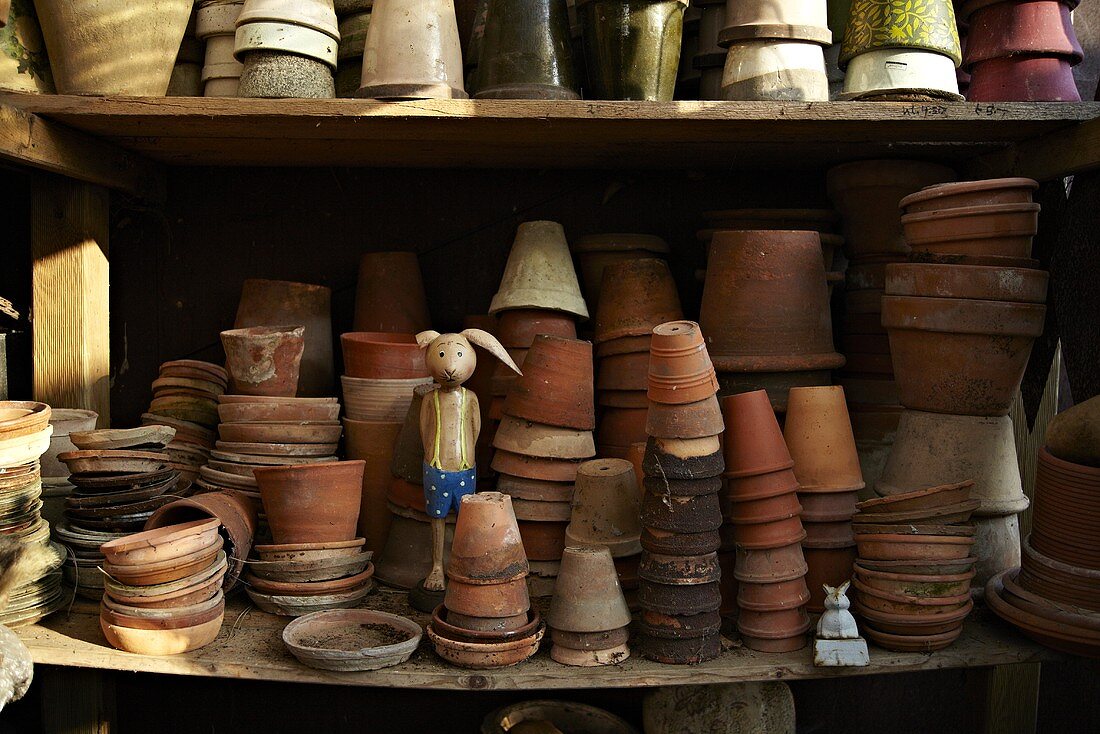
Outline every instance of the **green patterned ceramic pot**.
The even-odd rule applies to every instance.
[[[514,99],[579,99],[573,66],[566,0],[489,0],[478,66],[478,87],[475,98]]]
[[[582,25],[589,86],[584,96],[599,99],[667,101],[673,100],[679,63],[684,13],[689,0],[577,0],[577,9]]]
[[[918,49],[936,52],[951,58],[957,68],[961,63],[961,52],[952,0],[853,0],[840,56],[840,65],[845,68],[852,58],[868,52],[889,49]]]

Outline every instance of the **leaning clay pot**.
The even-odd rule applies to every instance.
[[[791,468],[794,464],[779,427],[766,392],[759,390],[725,397],[720,400],[725,421],[724,449],[725,453],[725,475],[729,477],[740,477],[777,471]]]
[[[883,324],[888,328],[901,403],[911,409],[957,414],[997,416],[1007,414],[1023,377],[1034,340],[1043,330],[1046,308],[1038,304],[899,296],[885,296],[883,300]]]
[[[293,397],[297,394],[301,362],[305,346],[304,326],[258,326],[221,332],[221,340],[227,356],[227,369],[230,375],[231,389],[235,394],[283,397]]]
[[[537,336],[524,363],[523,374],[511,386],[504,408],[505,414],[535,422],[585,431],[595,430],[592,347],[589,342],[545,336]]]
[[[901,200],[899,206],[905,214],[921,213],[967,207],[1012,204],[1030,204],[1034,193],[1040,186],[1034,179],[1016,177],[938,184],[927,186]]]
[[[600,291],[601,297],[594,321],[594,340],[598,344],[630,336],[649,336],[655,326],[682,318],[682,311],[674,280],[665,261],[652,258],[640,258],[609,265],[603,271],[603,279]],[[640,300],[638,294],[645,294]]]
[[[354,331],[415,334],[430,328],[431,324],[422,277],[416,252],[379,252],[364,254],[360,261],[355,302]]]
[[[610,553],[606,547],[567,547],[564,552],[547,621],[552,629],[573,632],[603,632],[618,629],[631,623],[631,618]]]
[[[54,80],[59,94],[150,96],[165,96],[173,67],[193,6],[192,0],[152,0],[137,7],[123,0],[38,0],[35,5],[50,58]]]
[[[784,438],[794,463],[794,471],[803,492],[838,490],[858,490],[864,486],[854,437],[846,403],[844,389],[838,386],[793,388],[789,392],[787,413],[784,430]]]
[[[782,3],[775,3],[764,0],[727,0],[725,8],[725,25],[717,37],[721,46],[728,46],[734,41],[759,38],[804,40],[823,46],[832,44],[832,34],[829,29],[826,3],[801,1]]]
[[[889,295],[1005,301],[1020,303],[1045,303],[1049,274],[1042,270],[1026,268],[1002,268],[985,266],[953,265],[926,263],[897,263],[886,265],[885,292]]]
[[[649,380],[649,399],[667,404],[682,404],[696,402],[711,396],[718,388],[713,366],[708,354],[703,336],[698,324],[688,321],[672,321],[656,325],[652,331],[648,372]]]
[[[672,101],[679,63],[684,13],[688,0],[578,0],[576,6],[583,33],[589,88],[592,97],[598,99]]]
[[[969,27],[965,63],[967,67],[992,59],[1016,56],[1061,56],[1076,66],[1083,59],[1083,51],[1075,35],[1070,4],[1045,0],[1011,0],[1007,2],[984,4],[973,10],[967,7]],[[968,3],[972,7],[980,4]]]
[[[282,544],[291,543],[339,541],[354,539],[360,506],[365,461],[346,461],[342,462],[256,469],[254,473],[258,483],[266,517],[276,543]]]
[[[985,102],[1009,101],[1030,102],[1077,102],[1081,100],[1074,78],[1071,63],[1066,58],[1056,57],[1009,56],[987,60],[974,64],[971,74],[971,83],[966,94],[968,101]]]
[[[422,98],[467,99],[463,84],[461,47],[453,2],[449,0],[385,0],[374,7],[363,56],[362,82],[357,96],[379,99],[418,99]]]
[[[570,523],[566,531],[567,542],[574,545],[587,546],[607,546],[615,558],[636,555],[641,549],[639,538],[641,528],[638,492],[633,467],[628,461],[617,459],[600,459],[582,464],[577,473]]]
[[[417,344],[415,335],[379,332],[353,332],[341,335],[345,369],[345,374],[349,377],[375,379],[408,379],[428,377],[429,373],[425,361],[424,350]]]
[[[730,101],[829,101],[829,91],[824,56],[821,46],[815,43],[783,39],[764,38],[756,40],[737,40],[730,45],[721,80],[722,99]]]
[[[541,308],[571,313],[582,318],[588,318],[589,312],[580,291],[580,287],[572,262],[564,231],[559,223],[546,221],[533,221],[520,224],[508,259],[499,289],[491,302],[490,314],[518,308]]]
[[[607,267],[630,260],[668,257],[669,245],[662,238],[651,235],[623,233],[614,234],[590,235],[574,240],[571,249],[576,258],[585,298],[590,310],[598,313],[598,306],[604,274]],[[661,320],[670,320],[674,317]]]
[[[447,571],[448,578],[470,584],[496,584],[525,577],[529,570],[510,497],[496,492],[486,492],[463,497],[456,526],[450,561]]]
[[[489,0],[477,69],[478,88],[475,99],[579,99],[578,84],[574,74],[566,4],[559,0]]]

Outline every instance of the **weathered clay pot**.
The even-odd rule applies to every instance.
[[[298,394],[305,397],[334,395],[334,375],[331,318],[331,291],[328,287],[281,281],[250,279],[244,282],[234,328],[288,324],[302,325],[305,329],[305,349],[301,363]]]
[[[597,344],[624,337],[649,335],[656,326],[682,318],[682,311],[674,280],[665,261],[652,258],[639,258],[608,265],[603,271],[601,295],[594,322],[595,340]]]
[[[829,101],[829,91],[824,56],[821,46],[815,43],[785,39],[762,38],[731,41],[722,75],[722,99],[729,101]]]
[[[799,501],[802,507],[801,516],[804,522],[815,523],[823,523],[840,522],[851,519],[855,511],[858,495],[858,490],[843,490],[838,492],[799,492]]]
[[[574,482],[581,462],[577,460],[556,459],[526,456],[499,449],[494,454],[492,468],[497,472],[523,478],[560,482]]]
[[[253,23],[238,27],[235,45],[235,56],[243,63],[238,85],[238,96],[250,98],[295,98],[330,99],[336,96],[333,72],[337,64],[337,42],[328,35],[308,28],[271,23]]]
[[[923,213],[957,208],[1014,204],[1031,204],[1033,194],[1038,188],[1038,182],[1031,179],[1015,177],[939,184],[928,186],[915,193],[909,195],[900,201],[899,206],[905,214]]]
[[[697,638],[684,639],[676,637],[654,637],[646,626],[642,623],[639,636],[635,639],[635,646],[644,657],[665,664],[693,665],[717,658],[721,653],[720,635],[716,627],[711,629],[705,634]]]
[[[498,320],[497,336],[502,345],[510,349],[530,349],[537,335],[546,335],[569,339],[577,339],[575,317],[565,313],[540,309],[515,309],[502,312]],[[522,366],[522,362],[517,361],[517,365]]]
[[[669,405],[651,401],[646,420],[646,431],[652,437],[664,439],[703,439],[721,434],[723,430],[722,413],[717,399],[713,394],[708,398],[684,405]]]
[[[795,608],[807,605],[811,597],[811,593],[804,578],[798,578],[791,580],[772,583],[740,583],[737,601],[737,607],[753,611],[775,611]]]
[[[578,82],[574,75],[566,3],[562,0],[489,0],[478,65],[478,88],[475,97],[479,99],[578,99]]]
[[[749,649],[764,652],[792,652],[806,646],[806,633],[810,627],[810,622],[804,606],[792,609],[760,612],[749,610],[742,610],[738,618],[737,627],[744,645]]]
[[[387,491],[391,484],[391,472],[395,444],[404,424],[395,422],[369,422],[344,419],[346,455],[350,460],[361,460],[365,462],[359,518],[357,527],[359,535],[366,539],[366,549],[380,553],[384,547],[391,516],[386,504]]]
[[[555,586],[554,596],[547,619],[552,629],[572,632],[603,632],[618,629],[631,623],[631,619],[610,552],[604,547],[567,547],[562,556],[562,563]]]
[[[1064,58],[1040,56],[1008,56],[979,62],[973,65],[971,83],[966,94],[968,101],[987,102],[1008,101],[1031,102],[1079,102],[1081,98],[1074,80],[1071,62]]]
[[[1020,303],[1045,303],[1049,276],[1047,272],[1035,269],[920,263],[897,263],[886,266],[886,290],[889,295],[1005,301]]]
[[[379,252],[364,254],[360,261],[356,295],[353,327],[355,331],[415,334],[430,328],[431,320],[427,305],[423,282],[416,252]]]
[[[930,51],[949,57],[957,68],[962,60],[953,4],[948,0],[933,0],[918,7],[909,8],[893,5],[887,0],[853,0],[848,23],[839,59],[841,68],[845,68],[855,56],[885,49],[919,50]]]
[[[754,550],[782,547],[803,540],[806,536],[799,514],[769,518],[762,522],[750,524],[733,524],[731,533],[738,546]]]
[[[491,303],[490,314],[497,314],[503,311],[522,308],[538,308],[566,312],[585,319],[590,315],[580,291],[580,287],[572,262],[564,231],[560,223],[545,221],[533,221],[521,224],[518,229],[499,288]]]
[[[227,356],[227,367],[231,383],[230,389],[234,394],[286,397],[293,397],[297,394],[301,363],[305,347],[304,326],[258,326],[221,332],[221,341]]]
[[[674,93],[679,62],[684,12],[688,0],[580,0],[576,3],[578,17],[582,25],[590,96],[599,99],[672,101]]]
[[[724,470],[725,464],[721,449],[705,454],[683,456],[673,452],[672,448],[663,448],[659,439],[652,438],[648,441],[643,461],[643,471],[646,476],[685,480],[708,478],[719,476]]]
[[[683,404],[697,402],[713,395],[718,390],[718,384],[699,325],[688,321],[673,321],[660,324],[653,328],[651,343],[648,374],[650,400],[666,404]]]
[[[883,322],[889,332],[901,403],[911,409],[967,415],[1006,415],[1021,383],[1034,340],[1043,330],[1046,308],[1038,304],[900,296],[885,296],[883,300]]]
[[[570,524],[566,531],[567,542],[572,545],[589,546],[607,546],[615,558],[635,555],[641,550],[639,535],[641,530],[638,492],[633,467],[629,462],[619,459],[600,459],[582,464],[577,473]]]
[[[918,535],[879,533],[866,535],[857,533],[855,537],[858,548],[859,557],[874,560],[952,560],[966,558],[975,544],[975,538],[945,535]]]
[[[721,608],[721,597],[718,583],[684,586],[659,584],[647,582],[640,585],[639,600],[645,611],[669,615],[688,616],[716,612]]]
[[[1100,656],[1100,643],[1096,638],[1095,629],[1089,626],[1092,621],[1091,616],[1055,607],[1051,604],[1033,605],[1021,603],[1018,598],[1011,597],[1001,583],[1012,575],[1007,571],[1003,576],[990,580],[986,587],[986,597],[992,610],[1004,619],[1017,627],[1029,637],[1046,646],[1071,654],[1096,658]]]
[[[956,62],[944,54],[918,48],[879,48],[853,57],[847,65],[842,93],[836,97],[841,100],[886,101],[913,99],[925,100],[962,101],[956,71]]]
[[[449,0],[388,0],[374,7],[364,49],[360,91],[357,96],[379,99],[414,99],[425,98],[464,99],[468,96],[464,88],[461,47],[453,2]]]
[[[519,527],[526,555],[531,562],[557,562],[561,559],[566,542],[565,537],[566,522],[541,522],[519,521]]]
[[[1011,0],[1007,2],[987,3],[971,3],[963,11],[969,13],[967,20],[970,26],[967,38],[966,66],[971,67],[978,63],[992,59],[1015,56],[1061,56],[1075,65],[1083,59],[1083,52],[1075,34],[1069,4],[1044,0]]]
[[[346,375],[357,378],[376,379],[407,379],[428,377],[429,373],[425,361],[424,350],[419,347],[414,335],[382,332],[352,332],[341,335]]]
[[[607,267],[630,260],[658,258],[667,256],[670,247],[663,239],[650,235],[624,233],[590,235],[574,240],[571,246],[572,251],[576,258],[585,298],[591,312],[599,313],[599,303],[604,273]],[[661,320],[671,320],[679,317],[669,317]]]
[[[900,201],[910,194],[930,185],[955,179],[954,171],[942,165],[920,161],[884,160],[868,160],[836,165],[827,172],[828,195],[842,216],[846,252],[851,259],[877,254],[905,255],[909,250],[902,233],[900,218],[896,213]]]
[[[35,5],[50,58],[50,64],[58,92],[62,94],[152,96],[164,96],[193,5],[192,0],[154,0],[137,7],[123,0],[38,0]]]
[[[633,352],[613,355],[600,359],[599,374],[596,384],[597,388],[602,391],[645,391],[648,387],[648,379],[649,351],[643,352]]]
[[[500,584],[525,577],[529,570],[510,497],[496,492],[487,492],[464,496],[458,516],[447,574],[448,578],[470,584]]]
[[[699,533],[717,530],[722,524],[722,515],[718,495],[705,495],[692,497],[658,494],[647,492],[642,503],[642,523],[648,528],[652,528],[680,533]]]
[[[258,483],[266,517],[277,544],[350,540],[355,537],[357,520],[359,515],[365,461],[347,461],[327,464],[315,464],[257,469],[254,473]]]
[[[827,288],[819,238],[811,231],[717,231],[711,243],[700,321],[714,365],[720,371],[759,372],[831,369],[843,364],[843,357],[833,350]]]
[[[725,495],[731,503],[748,502],[758,502],[788,494],[797,492],[798,482],[791,468],[787,468],[771,472],[747,475],[743,477],[729,477],[725,479],[727,487]]]
[[[586,431],[595,430],[592,346],[589,342],[540,335],[536,337],[524,363],[523,374],[512,384],[503,409],[506,414],[540,423]]]
[[[643,528],[641,535],[641,543],[643,550],[652,553],[671,555],[702,555],[718,551],[721,545],[721,539],[719,533],[715,531],[708,531],[697,533],[679,533],[651,528]]]
[[[525,614],[531,607],[525,578],[521,578],[495,584],[472,584],[454,579],[450,579],[447,585],[445,604],[448,611],[465,616],[485,618],[514,617]]]
[[[643,552],[640,559],[639,576],[643,581],[661,584],[678,585],[694,585],[714,583],[720,581],[721,573],[717,553],[695,556],[665,555]]]
[[[987,255],[1030,258],[1033,238],[1038,226],[1039,204],[1005,204],[997,205],[965,207],[906,215],[901,219],[907,243],[916,251],[939,254]]]
[[[497,448],[525,456],[558,459],[590,459],[596,454],[592,433],[531,422],[505,415],[497,428],[493,445]]]
[[[765,522],[778,518],[785,518],[800,514],[803,509],[798,497],[794,490],[770,497],[741,501],[731,500],[726,509],[726,516],[734,524],[749,524]]]
[[[759,390],[725,397],[720,400],[725,421],[724,449],[725,457],[725,477],[743,477],[789,469],[795,465],[785,442],[766,392]]]
[[[784,430],[784,438],[794,462],[794,471],[803,492],[838,490],[858,490],[864,486],[852,428],[842,386],[792,388],[789,393],[788,407]]]
[[[804,40],[820,45],[829,45],[833,40],[828,25],[826,3],[797,1],[779,4],[762,0],[729,0],[725,7],[725,25],[717,38],[721,46],[729,46],[733,41],[759,38]]]

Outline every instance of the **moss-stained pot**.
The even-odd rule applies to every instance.
[[[957,68],[961,63],[962,58],[953,5],[950,0],[908,0],[901,2],[894,0],[853,0],[839,60],[842,68],[853,58],[864,53],[886,49],[920,49],[940,53],[952,59]]]
[[[481,48],[479,53],[477,98],[512,99],[579,99],[573,64],[567,12],[565,0],[489,0]]]
[[[671,101],[675,90],[683,29],[684,10],[688,4],[687,0],[577,0],[577,7],[583,31],[586,62],[588,68],[589,96],[601,99]]]

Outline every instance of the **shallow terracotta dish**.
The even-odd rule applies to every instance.
[[[423,634],[420,625],[406,618],[383,612],[361,609],[348,609],[316,612],[296,619],[285,627],[282,634],[283,642],[294,656],[305,665],[318,669],[338,671],[358,671],[375,670],[403,663],[416,651]]]
[[[868,587],[901,597],[915,597],[919,598],[959,596],[970,591],[970,583],[975,575],[975,571],[956,574],[932,575],[895,573],[871,570],[857,565],[855,569],[856,577]]]
[[[277,595],[267,594],[245,587],[249,597],[261,610],[271,614],[298,617],[314,612],[357,607],[374,588],[374,584],[371,579],[364,586],[351,590],[333,594],[298,596],[292,595]]]
[[[340,408],[339,403],[310,403],[300,404],[296,403],[264,402],[248,403],[222,402],[218,408],[219,418],[226,423],[259,423],[298,421],[323,422],[332,422],[339,420]]]
[[[246,468],[247,474],[221,471],[208,464],[199,468],[199,476],[210,483],[232,489],[238,489],[255,493],[259,490],[254,475],[250,468]]]
[[[871,587],[856,577],[852,583],[858,591],[859,602],[862,606],[876,611],[916,616],[949,612],[966,606],[971,600],[968,582],[966,591],[954,596],[932,597],[922,597],[894,594]]]
[[[187,594],[214,578],[224,577],[228,567],[226,555],[222,551],[211,565],[189,576],[173,581],[149,585],[133,586],[121,583],[109,577],[105,579],[104,588],[113,599],[125,604],[139,605],[144,601],[162,601]]]
[[[974,481],[970,480],[960,483],[944,485],[867,500],[858,504],[857,509],[862,512],[887,513],[902,511],[921,510],[955,504],[968,500]]]
[[[327,543],[284,544],[282,545],[268,544],[255,545],[255,550],[261,561],[276,562],[298,562],[321,561],[331,558],[357,556],[365,544],[365,538],[357,538],[352,540]]]
[[[220,451],[249,455],[285,457],[327,457],[335,455],[338,447],[337,443],[310,444],[262,443],[230,442],[218,440],[215,445]]]
[[[960,608],[918,616],[878,611],[862,605],[858,599],[852,605],[853,612],[860,618],[873,624],[877,629],[891,634],[906,635],[932,635],[944,633],[959,628],[975,606],[972,600]]]
[[[269,582],[298,583],[324,582],[362,573],[370,564],[372,552],[362,552],[361,545],[354,554],[333,556],[314,560],[299,559],[280,561],[249,561],[248,566],[254,575]]]
[[[943,575],[964,574],[972,571],[978,560],[977,556],[962,559],[933,561],[887,560],[873,560],[865,558],[858,559],[857,565],[868,570],[902,574],[921,575]]]
[[[225,442],[245,443],[330,444],[337,442],[342,434],[343,428],[339,422],[325,423],[295,422],[280,422],[266,423],[250,422],[248,423],[221,423],[218,428],[220,439]]]
[[[99,549],[109,563],[120,566],[140,566],[158,562],[177,560],[186,555],[211,548],[218,542],[219,519],[211,518],[146,531],[104,543]]]
[[[975,542],[975,537],[965,537],[924,535],[879,534],[863,534],[857,533],[855,537],[860,557],[875,560],[908,560],[922,562],[932,560],[956,560],[968,557]]]
[[[166,655],[179,654],[200,648],[214,641],[220,632],[224,616],[219,616],[214,619],[196,626],[169,630],[141,630],[113,625],[102,619],[100,625],[105,637],[112,646],[131,653],[147,655]]]
[[[67,452],[58,456],[59,460],[66,464],[72,474],[115,474],[128,473],[135,474],[161,470],[170,459],[168,454],[142,451],[108,450],[110,451],[81,451]]]
[[[981,505],[981,500],[976,499],[930,509],[881,513],[858,512],[852,518],[853,523],[860,524],[903,524],[907,523],[937,525],[948,525],[967,522],[971,516]]]
[[[44,430],[49,423],[52,413],[51,407],[45,403],[29,401],[1,401],[0,406],[0,441],[36,434]]]
[[[170,443],[177,433],[174,428],[158,425],[126,429],[106,429],[69,433],[70,440],[79,451],[125,450],[137,450],[160,451]]]
[[[216,545],[176,559],[170,559],[152,564],[124,566],[118,566],[105,562],[102,566],[103,573],[120,583],[131,586],[148,586],[168,583],[189,577],[210,567],[224,551],[222,550],[223,540],[219,534]]]
[[[504,630],[495,627],[488,629],[477,629],[483,625],[463,626],[458,623],[468,624],[468,618],[450,614],[443,604],[434,610],[432,617],[432,624],[439,633],[453,640],[462,641],[488,643],[505,642],[530,637],[541,625],[541,619],[537,610],[532,610],[523,616],[523,625],[508,625]]]
[[[916,536],[959,537],[972,537],[976,535],[977,529],[975,525],[940,525],[905,523],[876,525],[872,524],[861,524],[858,528],[859,533],[866,535],[886,534]]]
[[[507,667],[517,664],[529,658],[536,653],[546,628],[542,625],[530,636],[517,640],[499,643],[466,642],[445,637],[430,624],[427,628],[427,633],[435,648],[437,654],[445,660],[459,667],[469,669],[491,669]]]
[[[915,213],[971,206],[982,206],[996,204],[1024,204],[1032,202],[1033,193],[1039,188],[1038,182],[1031,179],[1018,177],[937,184],[925,187],[919,191],[907,196],[900,201],[899,208],[906,213]]]
[[[170,630],[193,627],[223,617],[225,609],[224,598],[217,598],[215,603],[205,603],[198,606],[203,608],[193,611],[186,611],[182,609],[161,609],[157,615],[142,614],[136,615],[125,613],[101,604],[100,613],[101,620],[111,625],[143,630]]]
[[[946,648],[956,640],[962,633],[962,624],[957,625],[955,629],[931,635],[892,634],[875,629],[873,623],[864,626],[863,630],[867,637],[878,646],[888,650],[902,652],[922,652],[927,653]]]
[[[353,575],[322,581],[305,581],[301,582],[268,580],[255,575],[247,575],[243,578],[243,582],[254,590],[262,593],[274,595],[303,596],[313,596],[327,594],[337,594],[359,588],[369,582],[375,572],[373,566],[368,562],[366,568],[362,571]]]

